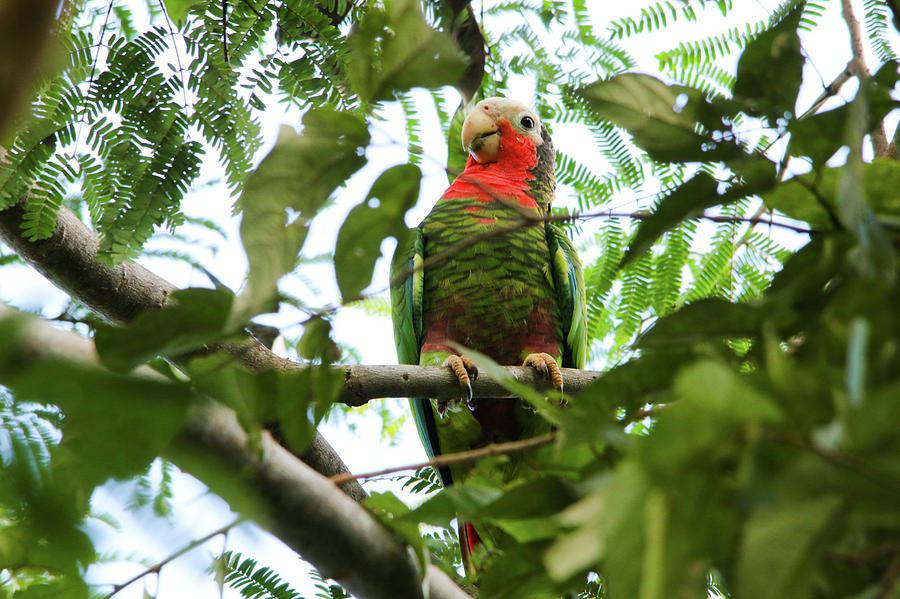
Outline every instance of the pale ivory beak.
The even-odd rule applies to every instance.
[[[463,145],[475,159],[478,163],[495,162],[499,151],[500,137],[499,129],[494,112],[489,104],[479,104],[467,117],[462,128],[462,141]]]

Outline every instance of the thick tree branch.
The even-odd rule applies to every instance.
[[[97,313],[114,322],[126,324],[142,312],[162,307],[176,287],[138,264],[127,262],[111,267],[96,261],[100,238],[65,207],[60,208],[54,233],[47,239],[32,242],[24,237],[21,227],[24,215],[23,201],[0,212],[0,238],[46,278]],[[292,363],[276,355],[254,339],[248,338],[247,342],[209,349],[224,349],[232,354],[244,365],[254,370],[290,367]],[[328,442],[317,433],[304,459],[327,477],[348,471],[344,463]],[[359,483],[351,482],[342,488],[359,502],[367,496]]]
[[[252,443],[229,408],[201,399],[192,408],[186,422],[164,453],[182,470],[194,475],[235,508],[275,535],[325,575],[336,580],[360,598],[404,598],[469,599],[468,595],[461,590],[438,568],[429,565],[423,583],[417,560],[399,538],[374,519],[370,513],[343,493],[330,481],[296,458],[264,432],[260,441]],[[22,318],[24,323],[13,339],[6,339],[10,356],[43,357],[91,364],[97,361],[92,343],[76,334],[57,330],[0,304],[0,318]],[[137,376],[160,377],[148,367],[137,370]],[[16,369],[2,368],[0,376]]]
[[[455,86],[462,96],[463,105],[468,104],[473,98],[480,88],[484,77],[487,56],[484,37],[471,4],[468,0],[449,0],[448,3],[453,12],[451,33],[461,51],[468,57],[469,65]]]
[[[54,19],[60,6],[59,0],[9,0],[0,3],[0,135],[4,134],[6,125],[11,122],[27,102],[32,93],[32,83],[40,72],[52,38],[50,34]]]

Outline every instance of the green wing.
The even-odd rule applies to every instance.
[[[408,242],[396,248],[391,265],[391,299],[395,341],[400,364],[418,365],[423,336],[422,325],[422,303],[424,276],[422,265],[423,261],[424,243],[421,229],[411,229]]]
[[[420,364],[420,352],[424,337],[422,321],[424,273],[423,265],[424,242],[421,228],[411,229],[411,235],[408,243],[397,247],[391,265],[391,296],[393,325],[399,363],[416,365]],[[441,454],[430,400],[426,398],[414,398],[410,400],[418,433],[429,458]]]
[[[582,264],[572,243],[561,229],[553,223],[547,223],[546,228],[546,236],[551,262],[551,269],[558,311],[558,321],[564,341],[562,366],[583,369],[587,358],[587,335],[586,296]]]

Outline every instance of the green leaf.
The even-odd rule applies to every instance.
[[[404,220],[405,213],[417,203],[421,173],[416,165],[407,164],[392,167],[383,172],[373,184],[366,200],[352,209],[341,227],[337,240],[334,256],[334,261],[338,285],[345,302],[357,298],[363,289],[369,285],[382,242],[387,236],[396,238],[400,247],[405,247],[409,232]]]
[[[419,4],[413,0],[385,0],[383,9],[376,5],[369,7],[350,40],[352,52],[349,61],[349,76],[353,88],[364,102],[369,103],[393,99],[395,93],[415,87],[435,88],[455,83],[466,67],[466,61],[450,36],[435,30],[426,21]]]
[[[815,228],[825,230],[835,228],[834,220],[830,215],[836,215],[836,196],[838,184],[843,167],[819,169],[814,176],[800,175],[778,185],[763,196],[767,206],[795,219],[805,221]],[[863,187],[867,204],[877,216],[900,216],[900,194],[895,193],[900,187],[900,163],[893,159],[877,158],[870,163],[863,163]]]
[[[635,142],[653,158],[663,162],[704,162],[728,160],[740,156],[743,152],[735,142],[731,127],[730,115],[734,114],[736,106],[729,101],[719,100],[710,103],[700,91],[690,87],[666,84],[654,77],[635,73],[627,73],[575,90],[575,94],[584,99],[596,115],[628,130]]]
[[[440,526],[449,526],[451,520],[459,516],[469,520],[482,508],[502,496],[501,490],[467,485],[454,485],[444,489],[417,508],[409,512],[408,518],[415,521]]]
[[[258,442],[264,424],[275,420],[275,401],[277,385],[277,373],[273,371],[251,372],[235,362],[233,357],[225,353],[199,356],[191,360],[187,367],[192,383],[199,392],[226,405],[234,411],[242,427],[247,431],[254,442]]]
[[[467,115],[466,106],[460,105],[452,117],[447,132],[447,146],[448,150],[447,165],[447,172],[450,183],[454,180],[456,176],[464,170],[468,160],[469,155],[467,149],[462,146],[461,139],[462,126]],[[473,102],[478,100],[478,98],[474,98]]]
[[[327,408],[333,401],[335,394],[323,390],[329,383],[339,391],[341,379],[334,381],[335,377],[328,367],[316,367],[312,366],[301,370],[279,373],[275,409],[281,433],[287,442],[288,447],[296,454],[301,455],[309,445],[315,435],[316,429]],[[318,409],[313,411],[309,409],[311,402],[316,398],[320,400]]]
[[[559,411],[553,408],[547,400],[547,394],[517,381],[507,371],[486,355],[458,344],[452,344],[460,353],[473,361],[479,370],[488,374],[512,394],[530,403],[536,411],[548,420],[554,422]]]
[[[656,321],[638,341],[638,348],[653,348],[680,347],[706,341],[717,341],[729,338],[750,337],[759,334],[763,321],[770,318],[772,314],[748,304],[729,302],[720,298],[706,298],[687,305],[681,309]]]
[[[689,215],[714,204],[718,199],[717,190],[718,182],[706,172],[700,172],[679,187],[660,199],[657,209],[650,217],[641,221],[628,250],[622,260],[622,265],[626,264],[639,254],[649,249],[658,237],[665,231],[674,227]]]
[[[548,476],[511,486],[505,490],[502,496],[477,510],[478,517],[482,519],[501,519],[505,520],[520,519],[527,519],[554,514],[566,507],[577,498],[572,483],[556,477]]]
[[[65,503],[70,503],[80,490],[88,493],[80,500],[86,500],[93,487],[112,477],[120,478],[140,473],[176,432],[194,395],[186,385],[139,376],[117,374],[96,366],[79,361],[37,356],[23,362],[16,352],[19,323],[14,319],[3,319],[0,323],[0,337],[7,341],[0,351],[0,383],[12,390],[17,400],[52,404],[58,406],[64,416],[62,423],[62,440],[52,456],[53,484],[68,489]]]
[[[835,109],[818,113],[807,118],[793,120],[787,128],[791,134],[790,145],[790,154],[798,156],[808,156],[816,166],[821,166],[839,149],[846,144],[845,133],[850,112],[851,104],[845,104]],[[897,102],[890,96],[898,80],[898,62],[888,60],[871,79],[866,80],[865,97],[868,105],[866,131],[870,131],[881,122],[890,111],[897,107]]]
[[[124,372],[161,355],[175,355],[221,338],[226,332],[226,323],[234,298],[230,291],[223,289],[216,290],[199,288],[190,288],[172,292],[170,301],[162,309],[143,312],[131,323],[123,327],[98,324],[95,335],[95,344],[103,364],[115,371]]]
[[[276,310],[277,282],[281,276],[293,269],[307,234],[309,221],[314,217],[336,189],[366,162],[361,150],[370,140],[365,121],[358,114],[321,108],[308,111],[303,118],[304,130],[299,136],[290,127],[283,127],[275,146],[249,178],[238,204],[243,213],[240,230],[242,242],[249,261],[249,274],[246,287],[237,299],[232,322],[239,326],[257,313]]]
[[[679,401],[669,404],[660,413],[652,435],[642,438],[635,451],[655,484],[661,484],[678,478],[684,470],[698,465],[711,458],[713,451],[724,452],[725,446],[733,436],[736,428],[780,421],[781,412],[773,401],[755,388],[749,375],[738,375],[719,361],[705,359],[681,370],[674,384],[674,395]]]
[[[805,60],[801,52],[800,40],[796,32],[805,5],[800,3],[775,26],[760,35],[747,45],[738,63],[734,94],[736,99],[745,101],[749,105],[751,114],[766,116],[773,125],[780,119],[790,118],[793,113],[797,94],[802,78],[802,71]]]
[[[392,492],[376,493],[371,494],[366,500],[364,504],[371,512],[396,533],[413,549],[420,562],[420,566],[424,568],[427,564],[424,540],[419,531],[419,525],[416,521],[406,517],[409,513],[409,507],[399,499]]]
[[[811,496],[799,501],[760,507],[753,512],[746,524],[738,562],[735,592],[736,596],[758,599],[773,599],[787,597],[801,598],[811,596],[810,589],[816,571],[815,562],[819,555],[821,538],[830,524],[842,512],[842,501],[834,496],[827,495],[818,497]]]
[[[200,0],[165,0],[164,2],[166,10],[166,13],[173,22],[178,23],[183,23],[187,16],[189,9],[193,6],[200,3]]]
[[[535,599],[566,596],[558,590],[556,584],[542,568],[536,567],[533,561],[545,545],[542,543],[515,543],[492,560],[478,578],[478,586],[479,596],[500,599],[526,598]]]

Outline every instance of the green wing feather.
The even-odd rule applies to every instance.
[[[564,342],[562,366],[583,369],[587,358],[587,326],[585,285],[582,265],[573,244],[559,227],[551,222],[546,224],[546,237],[550,255],[552,276],[556,297],[558,316],[558,321]]]
[[[422,318],[424,271],[422,267],[424,248],[424,242],[421,229],[417,228],[410,230],[411,235],[407,243],[397,247],[391,265],[391,299],[395,341],[400,364],[418,364],[423,337]]]
[[[424,274],[423,266],[424,242],[422,229],[411,229],[411,235],[408,243],[397,247],[391,266],[391,298],[395,341],[400,364],[418,365],[424,335],[422,322]],[[426,398],[414,398],[410,400],[418,433],[429,458],[440,454],[440,450],[430,400]]]

